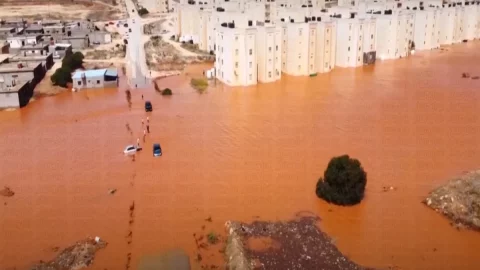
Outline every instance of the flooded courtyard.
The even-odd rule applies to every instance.
[[[0,197],[0,269],[26,269],[39,260],[50,260],[55,256],[54,247],[66,247],[80,239],[99,236],[109,242],[108,247],[99,252],[91,269],[125,269],[128,262],[134,270],[141,256],[182,247],[194,261],[196,247],[192,234],[200,230],[209,216],[208,229],[223,232],[226,220],[253,221],[257,216],[264,220],[286,220],[299,211],[311,211],[321,217],[321,229],[334,239],[341,252],[357,263],[373,267],[397,266],[401,269],[480,269],[480,233],[471,231],[459,231],[452,227],[447,219],[424,206],[421,201],[429,191],[461,172],[480,168],[480,81],[462,77],[462,71],[480,77],[480,42],[469,42],[448,47],[447,51],[421,52],[410,58],[383,62],[356,69],[339,69],[314,77],[284,77],[280,82],[245,88],[230,88],[217,83],[201,95],[189,86],[189,76],[183,75],[159,80],[160,88],[172,88],[173,97],[162,96],[152,89],[132,90],[132,107],[128,106],[123,89],[66,93],[34,101],[24,108],[13,112],[0,112],[0,188],[8,185],[16,194],[11,197]],[[316,197],[315,186],[331,157],[346,154],[360,160],[367,173],[366,199],[355,207],[339,207],[327,204]],[[134,162],[123,154],[123,148],[143,136],[142,119],[150,118],[150,133]],[[163,157],[152,158],[152,143],[162,143]],[[146,114],[141,94],[153,103],[153,112]],[[219,265],[218,251],[202,259]],[[129,209],[133,201],[136,207],[133,222]],[[395,190],[384,192],[384,186],[393,186]],[[133,134],[125,129],[128,122]]]

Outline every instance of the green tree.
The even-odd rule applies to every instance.
[[[171,89],[167,88],[165,88],[162,92],[161,94],[164,95],[172,95],[172,93]]]
[[[57,85],[63,87],[67,87],[67,83],[71,83],[73,82],[71,74],[71,70],[65,67],[61,67],[60,69],[59,67],[51,77],[51,80],[54,85]]]
[[[74,70],[82,67],[83,65],[84,55],[80,52],[76,52],[72,54],[64,57],[62,61],[62,67],[65,67],[71,69],[69,70]]]
[[[364,196],[364,193],[367,180],[366,173],[358,160],[351,158],[347,155],[342,155],[331,159],[324,173],[324,178],[319,179],[316,186],[316,193],[318,197],[323,199],[330,203],[341,205],[352,205],[360,203]]]
[[[147,15],[149,12],[146,8],[143,7],[138,10],[138,14],[141,16]]]

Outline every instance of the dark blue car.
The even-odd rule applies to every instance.
[[[155,157],[162,156],[162,150],[160,144],[156,143],[158,144],[153,144],[153,156]]]
[[[151,112],[153,110],[152,103],[150,101],[146,101],[145,104],[145,111],[147,112]]]

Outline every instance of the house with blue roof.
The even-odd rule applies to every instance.
[[[94,70],[80,70],[75,72],[72,77],[73,83],[73,87],[77,89],[96,88],[112,88],[118,86],[118,73],[116,69],[98,69]]]

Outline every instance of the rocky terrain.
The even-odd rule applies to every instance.
[[[459,227],[466,227],[478,230],[480,230],[480,170],[479,170],[466,173],[451,180],[446,184],[432,191],[423,202],[428,206],[438,212],[446,216],[452,220],[452,225]]]
[[[319,230],[317,226],[319,218],[314,216],[299,216],[297,219],[286,222],[278,222],[256,221],[250,224],[232,221],[226,223],[228,238],[226,250],[226,256],[228,265],[227,269],[270,269],[275,270],[279,269],[304,270],[328,269],[330,270],[367,269],[355,263],[340,253],[328,235]]]
[[[31,268],[31,270],[77,270],[82,269],[88,267],[93,264],[94,259],[97,251],[106,247],[107,243],[101,239],[97,242],[95,239],[89,238],[88,239],[82,240],[67,248],[60,252],[52,261],[46,262],[41,261],[36,265]]]

